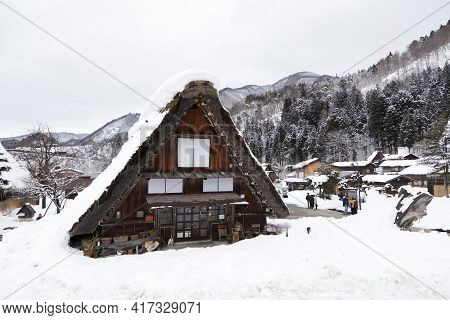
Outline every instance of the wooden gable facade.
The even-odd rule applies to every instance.
[[[78,246],[82,239],[134,239],[151,236],[158,236],[166,243],[171,241],[220,240],[219,230],[225,230],[228,236],[236,227],[244,234],[250,235],[255,229],[262,231],[266,224],[267,215],[284,217],[289,214],[287,209],[270,180],[250,151],[235,127],[228,112],[221,105],[216,89],[208,81],[196,81],[188,84],[182,92],[177,94],[165,109],[167,113],[160,124],[140,147],[102,196],[79,220],[70,231],[72,246]]]

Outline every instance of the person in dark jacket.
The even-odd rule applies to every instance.
[[[349,200],[347,195],[345,195],[342,197],[342,201],[344,209],[344,213],[345,215],[348,214],[349,204]]]
[[[310,195],[309,202],[309,207],[310,209],[314,209],[314,205],[315,197],[314,195]]]
[[[306,197],[306,201],[309,209],[310,207],[311,209],[310,202],[310,197],[311,197],[309,193],[307,193]]]

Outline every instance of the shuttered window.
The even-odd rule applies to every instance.
[[[199,167],[204,168],[209,167],[210,151],[210,139],[204,139],[178,138],[178,167]]]
[[[203,192],[229,192],[233,191],[233,178],[209,178],[203,180]]]
[[[182,193],[183,191],[183,179],[149,179],[148,186],[148,193],[151,194],[156,194],[177,193]]]

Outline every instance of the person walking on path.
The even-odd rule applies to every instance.
[[[315,196],[314,195],[310,195],[309,202],[310,200],[309,204],[309,208],[311,209],[314,209]]]
[[[349,199],[347,195],[345,195],[342,197],[342,201],[344,209],[344,214],[346,215],[348,214],[349,204]]]
[[[308,192],[306,196],[306,200],[308,207],[309,210],[311,208],[310,203],[310,198],[311,196]]]
[[[317,211],[318,207],[318,197],[316,194],[314,197],[313,195],[313,201],[314,207]]]

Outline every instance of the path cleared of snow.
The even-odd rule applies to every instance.
[[[352,299],[357,298],[384,299],[441,298],[437,293],[431,290],[364,246],[339,228],[345,230],[391,260],[446,297],[450,297],[450,239],[446,234],[402,232],[394,224],[396,198],[386,198],[371,191],[361,213],[341,220],[320,218],[305,218],[297,220],[272,220],[290,226],[289,235],[263,236],[229,245],[206,248],[192,248],[162,251],[141,255],[112,257],[100,259],[85,258],[79,251],[69,248],[60,238],[61,232],[49,233],[48,225],[56,225],[65,218],[61,215],[51,216],[40,222],[31,223],[8,233],[0,246],[0,297],[5,297],[36,276],[41,275],[9,298],[14,299],[32,298],[51,299],[207,299],[258,299],[262,298],[285,299]],[[311,235],[306,233],[307,226],[312,228]]]

